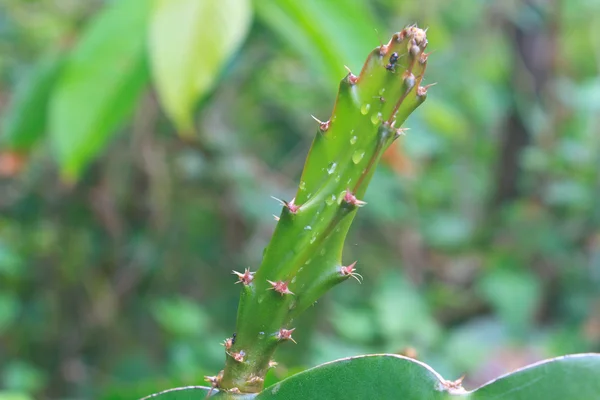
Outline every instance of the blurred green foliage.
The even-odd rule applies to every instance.
[[[274,226],[271,215],[280,209],[268,196],[291,198],[315,128],[310,113],[326,120],[345,66],[358,70],[366,53],[393,32],[415,22],[429,29],[429,81],[441,83],[429,92],[428,101],[406,124],[411,129],[376,175],[347,242],[346,260],[358,259],[365,283],[338,287],[298,322],[297,346],[288,346],[277,355],[281,366],[268,377],[270,383],[299,370],[335,358],[373,352],[415,352],[447,378],[467,374],[465,386],[470,387],[528,362],[565,353],[600,350],[600,211],[595,202],[600,193],[599,74],[600,1],[457,1],[452,2],[371,0],[289,1],[227,1],[203,8],[199,2],[0,0],[0,302],[0,399],[55,398],[131,399],[179,385],[201,383],[203,375],[216,373],[223,365],[221,342],[233,330],[238,292],[229,271],[257,265]]]

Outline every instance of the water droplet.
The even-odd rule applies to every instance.
[[[305,263],[307,265],[311,263],[312,259],[308,259]]]
[[[335,162],[333,162],[329,164],[327,171],[327,172],[330,176],[335,170],[337,166],[337,163]]]
[[[304,230],[310,230],[313,228],[309,225],[308,225],[304,227]]]
[[[301,181],[299,187],[300,190],[305,190],[306,188],[306,183],[303,181]]]
[[[307,194],[307,199],[310,199],[312,197],[312,193],[308,193],[310,194]]]
[[[291,281],[291,283],[295,283],[296,281],[296,276],[294,276]]]
[[[347,186],[348,185],[351,183],[352,179],[353,178],[349,178],[347,182]]]
[[[384,93],[386,89],[385,88],[381,88],[379,92],[379,94],[381,97]]]
[[[325,253],[325,248],[322,248],[320,252],[320,255],[324,255]]]
[[[366,115],[367,115],[370,109],[371,105],[368,103],[366,103],[361,106],[361,114]]]
[[[354,164],[358,164],[362,159],[364,156],[365,152],[360,150],[356,151],[355,151],[352,156],[352,160]]]
[[[328,206],[332,205],[336,200],[336,196],[332,194],[332,195],[327,197],[325,201]]]
[[[265,332],[261,332],[263,331],[259,332],[259,336],[264,336],[265,334]]]
[[[350,144],[353,145],[357,142],[357,136],[353,136],[350,140]]]
[[[381,112],[376,113],[378,114],[372,114],[371,117],[371,122],[374,124],[376,124],[380,122],[382,118],[382,116]]]
[[[313,235],[310,240],[310,244],[314,243],[316,240],[316,235]]]
[[[341,175],[338,174],[335,179],[336,182],[340,182],[341,178]]]

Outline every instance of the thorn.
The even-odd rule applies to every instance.
[[[233,344],[233,338],[226,338],[222,344],[225,347],[226,351],[229,351]]]
[[[344,201],[348,204],[359,207],[361,207],[367,204],[366,202],[357,199],[355,195],[351,192],[349,188],[348,188],[345,193],[344,197]]]
[[[236,283],[242,283],[245,285],[249,285],[252,281],[254,278],[254,272],[251,272],[247,267],[243,273],[238,272],[234,270],[231,273],[237,275],[239,279]]]
[[[279,293],[283,296],[285,294],[289,294],[294,295],[294,293],[289,290],[288,286],[288,282],[284,281],[281,281],[275,282],[267,280],[267,281],[272,287],[267,290],[274,290]]]
[[[279,364],[273,360],[270,360],[268,364],[268,369],[274,368],[275,367]]]
[[[410,130],[410,128],[399,128],[395,130],[395,139],[406,134],[406,131]]]
[[[374,99],[378,99],[381,103],[385,103],[385,98],[382,96],[373,96]]]
[[[212,388],[218,388],[223,377],[224,372],[220,371],[217,376],[204,376],[204,381],[210,383]]]
[[[313,115],[310,116],[319,124],[319,127],[320,131],[324,132],[327,131],[330,125],[330,121],[323,122],[318,119]]]
[[[358,274],[356,271],[355,266],[357,262],[358,261],[356,261],[351,264],[347,266],[341,266],[340,269],[340,274],[343,276],[349,276],[357,280],[357,282],[362,283],[363,278],[362,275]]]
[[[236,362],[243,363],[244,361],[245,353],[242,349],[241,351],[236,353],[237,352],[231,353],[227,352],[227,354],[233,358]]]
[[[301,207],[296,205],[294,203],[295,198],[288,202],[285,201],[280,199],[273,196],[270,197],[277,201],[282,205],[287,208],[293,214],[295,214],[298,210]]]
[[[432,52],[427,53],[423,52],[420,56],[419,61],[420,64],[425,64],[427,62],[428,58],[428,57],[431,53]]]
[[[249,384],[255,384],[264,382],[264,378],[262,378],[253,374],[245,381]]]
[[[296,344],[298,343],[292,338],[292,335],[293,331],[297,328],[294,328],[289,330],[281,328],[277,334],[277,338],[280,340],[289,340]]]
[[[275,220],[275,221],[279,221],[280,219],[280,217],[276,215],[273,214],[273,216]]]
[[[348,74],[347,78],[349,83],[352,85],[356,84],[358,81],[358,77],[352,73],[349,67],[345,65],[344,64],[344,68],[347,70]],[[322,121],[321,124],[323,124]]]
[[[438,83],[433,83],[425,86],[419,86],[417,90],[417,96],[419,97],[423,97],[427,95],[427,90],[432,86],[436,85]]]

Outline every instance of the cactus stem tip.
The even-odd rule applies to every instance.
[[[267,281],[272,287],[267,289],[270,290],[274,290],[279,293],[283,296],[285,294],[289,294],[294,295],[294,293],[289,290],[288,286],[288,282],[284,281],[279,281],[275,282],[268,280]]]

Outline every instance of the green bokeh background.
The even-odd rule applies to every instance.
[[[82,140],[69,140],[70,130],[48,130],[45,101],[19,109],[14,100],[30,85],[52,97],[53,68],[63,63],[101,14],[118,1],[0,0],[0,197],[0,399],[132,399],[175,386],[198,384],[221,369],[225,358],[219,343],[233,332],[239,289],[230,271],[257,267],[281,206],[269,197],[292,198],[316,126],[310,115],[326,120],[346,65],[357,72],[369,51],[404,26],[417,22],[428,29],[430,55],[425,83],[439,82],[405,126],[410,128],[375,176],[346,243],[344,261],[357,261],[364,283],[350,281],[334,289],[302,318],[294,335],[299,345],[282,346],[277,355],[278,367],[268,378],[269,383],[331,359],[373,352],[415,354],[450,380],[466,373],[465,386],[469,389],[505,372],[548,357],[577,352],[600,351],[600,183],[600,1],[366,0],[254,1],[248,33],[213,74],[213,87],[195,100],[192,136],[184,137],[161,106],[146,60],[134,77],[142,89],[123,120],[93,153],[80,147]],[[89,160],[74,176],[61,155],[66,151]],[[91,98],[73,110],[73,122],[97,103]],[[228,20],[206,18],[198,27],[210,35],[212,23],[226,24]],[[125,42],[117,34],[107,37],[109,54]],[[111,61],[97,56],[99,69],[112,69]],[[101,80],[88,82],[92,91],[108,87]],[[28,129],[14,130],[15,118],[21,118]],[[56,135],[62,135],[61,150],[56,152]]]

